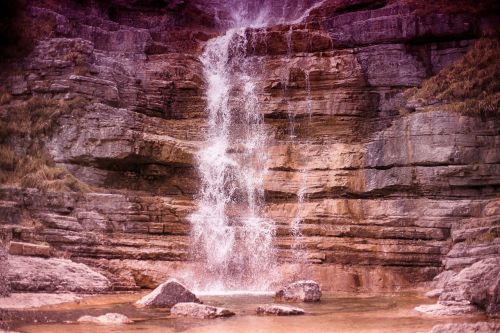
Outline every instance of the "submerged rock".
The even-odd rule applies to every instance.
[[[104,325],[116,325],[132,323],[133,321],[128,318],[127,316],[117,313],[107,313],[107,314],[99,316],[90,316],[88,315],[80,317],[77,321],[80,322],[88,323],[92,323]]]
[[[190,291],[183,285],[175,279],[170,279],[165,282],[161,284],[155,289],[150,293],[139,300],[135,304],[140,307],[171,307],[178,303],[184,302],[188,302],[201,303],[201,301]]]
[[[429,333],[485,333],[500,332],[500,323],[490,322],[479,322],[475,323],[455,323],[435,325]]]
[[[285,316],[292,315],[301,315],[305,313],[303,309],[295,307],[286,306],[273,304],[269,304],[260,306],[256,309],[256,314],[272,315]]]
[[[221,317],[227,317],[235,315],[235,313],[225,308],[215,307],[196,303],[190,302],[176,303],[171,309],[171,314],[177,316],[181,316],[188,317],[209,319]]]
[[[279,300],[294,301],[311,302],[315,302],[320,301],[321,295],[321,291],[320,287],[318,283],[312,280],[302,280],[290,284],[277,292],[276,293],[275,298]]]
[[[421,305],[416,307],[415,310],[421,313],[436,316],[447,316],[462,315],[478,313],[479,312],[478,308],[465,302],[463,303],[443,304],[439,303],[435,304]]]

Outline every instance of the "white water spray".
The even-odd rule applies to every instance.
[[[234,3],[233,26],[223,35],[208,41],[200,59],[207,86],[206,94],[207,100],[208,127],[205,145],[198,153],[198,169],[201,179],[201,188],[196,200],[197,210],[189,216],[192,225],[193,251],[197,260],[203,266],[192,283],[197,291],[224,292],[234,290],[267,291],[276,279],[276,253],[273,243],[275,231],[274,222],[265,216],[263,182],[266,170],[266,150],[268,134],[264,125],[258,102],[259,88],[259,77],[262,69],[258,58],[248,56],[247,51],[253,39],[248,37],[246,26],[255,27],[273,23],[272,6],[263,5],[256,11],[244,3]],[[285,12],[277,20],[296,20],[301,18]]]

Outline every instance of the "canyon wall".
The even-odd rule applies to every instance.
[[[429,8],[410,1],[355,0],[351,1],[326,1],[301,23],[248,30],[248,57],[256,57],[265,70],[259,97],[265,123],[271,138],[267,151],[269,160],[265,183],[266,210],[277,226],[276,244],[284,280],[306,277],[319,280],[324,290],[369,291],[412,289],[446,269],[458,270],[479,260],[500,255],[500,148],[500,123],[498,115],[475,115],[448,110],[438,101],[425,109],[408,103],[404,94],[462,57],[481,38],[498,38],[498,14],[488,9],[494,2],[472,6],[467,1],[453,5],[443,0]],[[111,290],[129,290],[156,285],[168,276],[186,277],[189,270],[197,270],[189,252],[189,221],[198,187],[195,156],[205,137],[205,86],[199,56],[206,41],[220,32],[217,27],[224,15],[222,4],[179,0],[159,7],[156,1],[114,1],[99,5],[94,2],[65,2],[44,0],[28,2],[20,11],[21,22],[39,33],[33,37],[33,48],[1,62],[2,102],[0,109],[2,147],[17,156],[48,154],[49,167],[61,169],[59,179],[35,172],[31,182],[6,175],[0,190],[0,233],[13,261],[28,261],[33,257],[64,258],[87,265],[111,280]],[[290,222],[300,220],[300,237],[291,236]],[[64,178],[73,180],[58,190],[50,186]],[[50,108],[49,118],[33,116]],[[14,166],[4,163],[5,173],[13,173]],[[13,285],[14,289],[23,290],[23,285]]]

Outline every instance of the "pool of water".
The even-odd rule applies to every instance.
[[[420,314],[414,310],[414,306],[433,302],[428,299],[412,294],[377,294],[373,295],[325,294],[320,303],[300,303],[295,305],[305,309],[307,315],[280,317],[255,315],[255,308],[259,305],[273,302],[272,295],[239,295],[205,296],[201,297],[205,304],[226,307],[236,312],[236,316],[222,319],[207,319],[177,318],[171,317],[168,310],[156,309],[137,309],[132,303],[142,295],[136,294],[89,297],[77,303],[68,303],[31,310],[18,311],[10,315],[9,327],[20,332],[39,333],[47,332],[56,333],[113,332],[146,332],[157,333],[182,332],[199,333],[203,332],[222,333],[228,332],[247,333],[281,332],[292,333],[299,332],[313,333],[317,332],[382,333],[404,333],[427,332],[436,324],[450,322],[473,322],[487,319],[481,316],[435,318]],[[123,313],[135,322],[131,324],[114,326],[101,326],[93,324],[74,323],[81,315],[101,315],[109,312]]]

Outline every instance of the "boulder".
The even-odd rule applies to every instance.
[[[235,313],[225,308],[215,307],[196,303],[190,302],[183,303],[178,303],[174,305],[171,309],[171,314],[175,316],[179,316],[188,317],[210,319],[222,317],[227,317],[235,315]]]
[[[135,304],[140,307],[171,307],[178,303],[187,302],[198,303],[202,302],[190,291],[183,285],[175,279],[170,279],[165,282],[161,284],[155,289],[150,293],[139,300]]]
[[[500,258],[491,258],[479,261],[468,267],[463,269],[457,274],[451,277],[444,285],[437,304],[433,305],[423,305],[416,308],[416,310],[425,313],[436,315],[454,315],[475,312],[480,309],[485,311],[489,316],[496,317],[500,315]]]
[[[500,332],[500,323],[496,322],[479,322],[475,323],[452,323],[435,325],[429,333],[485,333]]]
[[[432,289],[425,293],[425,296],[431,298],[436,298],[440,296],[442,294],[445,284],[449,282],[456,274],[455,272],[450,270],[447,270],[442,272],[433,278],[432,282],[430,285]]]
[[[95,271],[85,264],[74,262],[66,259],[17,256],[9,255],[8,260],[10,267],[16,267],[8,271],[8,279],[12,291],[25,292],[79,292],[86,293],[101,292],[109,290],[111,285],[109,280],[103,275]]]
[[[466,300],[481,309],[485,310],[488,315],[493,316],[500,316],[500,258],[491,258],[479,261],[461,271],[455,276],[444,286],[444,290],[439,299],[440,303]]]
[[[86,315],[81,317],[76,321],[86,323],[92,323],[104,325],[113,325],[128,324],[134,322],[127,317],[127,316],[117,313],[107,313],[107,314],[99,316],[92,316]]]
[[[303,309],[295,307],[286,306],[273,304],[266,304],[268,305],[263,305],[258,307],[256,310],[256,314],[271,315],[285,316],[292,315],[301,315],[305,313]]]
[[[276,293],[275,298],[279,300],[291,301],[314,302],[320,301],[321,295],[321,290],[319,285],[317,282],[310,280],[304,280],[302,281],[298,281],[290,284],[277,292]]]

